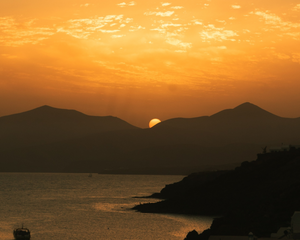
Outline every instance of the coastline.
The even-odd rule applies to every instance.
[[[257,237],[270,237],[270,234],[277,231],[280,227],[285,227],[290,221],[291,217],[300,205],[300,197],[298,193],[300,189],[300,150],[298,149],[290,149],[289,151],[273,153],[258,154],[256,160],[251,162],[244,162],[233,171],[228,171],[211,178],[206,181],[197,181],[202,173],[192,174],[177,183],[166,186],[161,192],[152,196],[161,197],[162,201],[156,203],[137,205],[132,209],[146,213],[167,213],[199,215],[224,216],[215,218],[210,228],[199,234],[197,239],[207,240],[210,235],[231,235],[235,236],[242,235],[246,236],[249,232],[253,232]],[[186,191],[182,190],[186,187]]]

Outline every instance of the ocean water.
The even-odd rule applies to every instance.
[[[145,196],[161,190],[165,185],[181,180],[183,176],[122,175],[105,175],[95,174],[91,177],[86,174],[36,173],[0,173],[0,240],[13,240],[12,229],[23,226],[29,228],[32,234],[32,240],[94,240],[98,239],[113,240],[127,239],[146,240],[183,240],[187,233],[195,228],[199,233],[209,227],[212,221],[211,217],[201,217],[165,214],[151,214],[141,213],[131,210],[134,205],[144,202],[153,202],[158,200],[133,198],[135,196]]]

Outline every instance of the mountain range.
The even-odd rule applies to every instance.
[[[134,126],[116,117],[106,116],[89,116],[74,110],[59,109],[48,106],[43,106],[26,112],[0,117],[0,171],[27,172],[88,172],[111,173],[144,174],[188,174],[195,171],[233,168],[243,161],[251,161],[255,159],[257,153],[267,146],[280,146],[284,144],[300,144],[300,118],[283,118],[275,115],[251,103],[244,103],[233,109],[227,109],[210,116],[205,116],[194,118],[175,118],[164,121],[149,129],[142,129]]]

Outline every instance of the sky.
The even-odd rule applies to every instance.
[[[108,1],[92,0],[55,0],[49,1],[29,0],[0,1],[0,116],[26,111],[44,105],[60,108],[74,109],[90,115],[105,116],[116,116],[138,127],[147,127],[152,118],[163,120],[179,117],[196,117],[213,114],[224,109],[233,108],[245,102],[250,102],[280,116],[287,117],[300,117],[300,0],[194,0],[150,1],[140,0],[132,1],[112,0]]]

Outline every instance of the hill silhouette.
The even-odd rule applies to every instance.
[[[233,120],[237,120],[237,119],[241,120],[258,119],[259,121],[267,119],[273,119],[271,120],[281,118],[277,116],[253,104],[248,102],[247,102],[238,106],[233,109],[227,109],[219,112],[211,116],[212,118],[226,120],[224,119]]]
[[[187,239],[199,239],[206,240],[211,235],[222,235],[247,236],[249,232],[253,232],[257,237],[270,237],[270,234],[276,232],[281,227],[288,227],[292,216],[295,211],[299,211],[300,198],[299,191],[300,181],[299,177],[300,171],[300,149],[291,148],[290,151],[286,151],[274,153],[258,154],[257,161],[247,162],[243,162],[240,167],[230,171],[220,171],[197,173],[192,174],[185,178],[180,182],[168,185],[159,193],[152,195],[155,197],[167,199],[161,202],[150,204],[143,204],[135,207],[134,209],[144,212],[159,213],[173,213],[221,216],[215,219],[211,227],[200,235],[192,234],[195,236]]]
[[[205,145],[216,146],[224,145],[224,143],[230,144],[243,143],[250,143],[272,145],[279,145],[283,143],[287,144],[299,142],[298,134],[300,133],[300,118],[282,118],[266,111],[251,103],[244,103],[233,109],[227,109],[219,112],[211,116],[207,116],[187,119],[182,118],[172,119],[163,122],[154,127],[156,130],[169,132],[174,131],[184,131],[189,133],[189,140],[205,146]]]
[[[138,128],[118,118],[109,116],[105,117],[89,116],[74,110],[59,109],[47,106],[43,106],[29,111],[0,118],[0,161],[1,171],[33,171],[68,172],[87,172],[96,171],[102,173],[128,173],[151,174],[188,174],[196,171],[233,168],[243,161],[250,161],[256,158],[256,154],[266,146],[279,146],[283,143],[288,144],[300,144],[300,118],[283,118],[270,113],[250,103],[245,103],[233,109],[227,109],[213,115],[194,118],[177,118],[164,121],[149,129]],[[15,165],[21,166],[16,170]]]
[[[49,143],[86,136],[93,134],[101,133],[107,131],[113,131],[131,129],[137,129],[137,128],[122,120],[115,117],[107,116],[103,117],[95,116],[89,116],[74,110],[59,109],[48,106],[43,106],[32,110],[8,116],[0,117],[0,133],[1,131],[0,141],[1,145],[6,149],[13,149],[28,146],[32,146]]]

